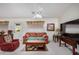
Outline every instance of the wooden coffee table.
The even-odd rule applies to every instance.
[[[34,41],[27,41],[26,44],[26,49],[25,47],[26,51],[45,51],[46,49],[46,42],[44,41],[32,40]]]

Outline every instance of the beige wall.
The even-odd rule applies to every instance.
[[[55,25],[55,29],[59,27],[58,25],[59,23],[58,24],[58,19],[56,18],[49,18],[39,19],[25,18],[1,18],[0,20],[8,20],[9,21],[9,25],[8,29],[16,30],[15,29],[15,23],[20,23],[21,25],[21,32],[19,33],[14,33],[16,34],[15,37],[16,38],[20,38],[21,39],[23,35],[27,32],[31,32],[29,31],[34,32],[46,32],[48,34],[49,38],[49,40],[52,40],[53,35],[54,31],[47,31],[47,23],[54,23]],[[45,21],[44,26],[43,28],[37,29],[31,29],[31,30],[28,28],[27,27],[26,21],[36,21],[34,20],[38,21],[36,20],[40,21],[39,20]]]
[[[75,4],[73,5],[69,8],[68,9],[62,16],[61,18],[61,22],[59,23],[62,23],[76,19],[78,19],[79,17],[79,4]]]
[[[62,23],[70,21],[77,19],[79,19],[79,4],[74,4],[76,5],[72,5],[65,13],[61,18],[61,22],[59,23]],[[69,33],[79,33],[79,25],[67,25],[66,28],[66,32]]]

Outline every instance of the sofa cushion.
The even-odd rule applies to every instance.
[[[35,37],[36,35],[36,33],[30,33],[31,36]]]
[[[41,33],[37,33],[37,35],[35,36],[41,37],[43,35]]]
[[[44,40],[44,38],[42,37],[29,37],[28,40]]]

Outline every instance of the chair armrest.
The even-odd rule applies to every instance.
[[[2,43],[1,48],[2,48],[6,47],[4,48],[9,47],[11,46],[11,43]]]
[[[14,43],[19,44],[20,44],[19,39],[14,39],[11,44],[16,44]]]
[[[9,46],[15,43],[15,42],[19,42],[14,40],[13,42],[9,43],[2,43],[2,46]]]
[[[19,48],[19,42],[17,41],[13,41],[15,42],[7,43],[3,43],[1,46],[1,50],[4,51],[14,51],[18,46]]]
[[[12,42],[18,41],[19,43],[19,39],[13,39]]]
[[[2,45],[9,45],[11,43],[2,43]]]

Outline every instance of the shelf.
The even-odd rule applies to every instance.
[[[10,22],[8,21],[0,21],[0,24],[8,24]]]
[[[44,23],[44,21],[27,21],[27,26],[30,27],[43,27]]]

